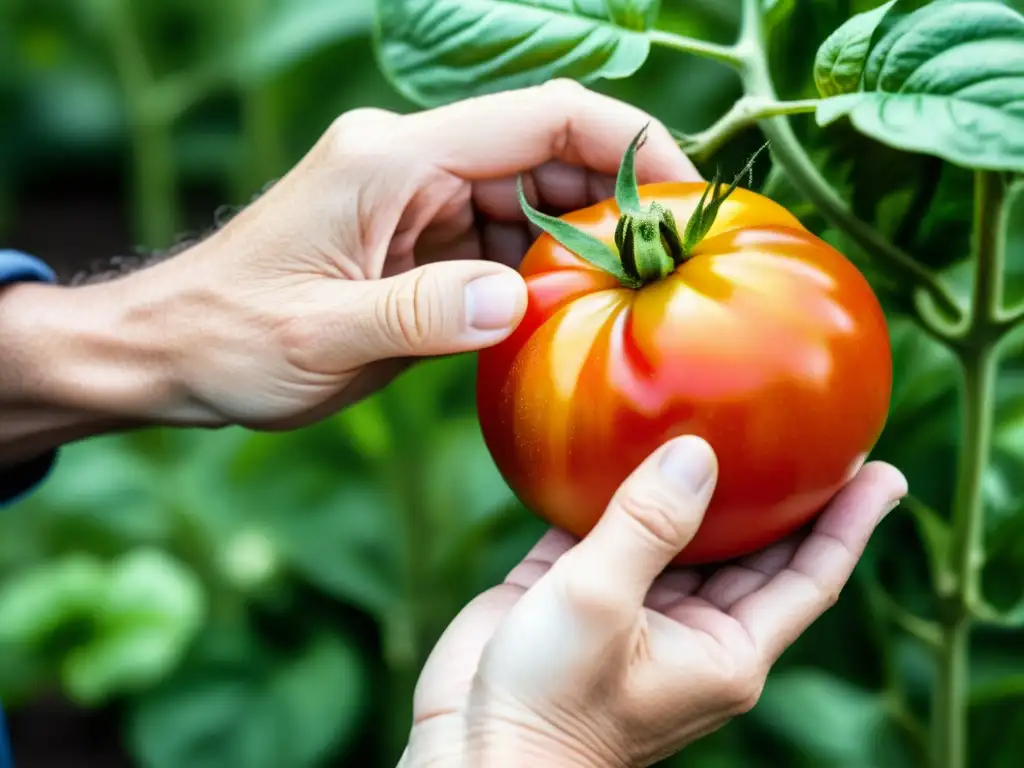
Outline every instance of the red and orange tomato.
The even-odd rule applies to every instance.
[[[890,402],[892,368],[889,335],[881,307],[865,278],[843,255],[804,228],[787,209],[752,191],[737,187],[723,203],[708,233],[666,277],[634,290],[544,233],[533,244],[519,268],[528,286],[529,304],[524,320],[509,339],[480,353],[477,392],[479,417],[485,441],[503,477],[526,506],[552,524],[583,537],[596,523],[619,484],[657,447],[674,436],[693,434],[706,438],[718,455],[720,479],[700,531],[675,561],[680,564],[719,561],[756,551],[807,524],[862,465],[884,427]],[[688,221],[707,185],[687,182],[639,186],[641,204],[657,201],[681,222]],[[620,213],[614,198],[560,218],[611,245]]]

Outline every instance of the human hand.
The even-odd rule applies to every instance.
[[[501,585],[477,597],[453,621],[429,657],[416,688],[414,726],[402,767],[527,765],[608,767],[647,766],[674,753],[754,706],[773,663],[839,596],[875,527],[906,493],[906,481],[894,467],[876,462],[866,465],[826,508],[812,529],[701,577],[695,569],[665,569],[696,532],[715,487],[718,463],[706,441],[684,436],[661,447],[624,482],[599,522],[581,543],[557,529],[547,533]]]
[[[514,178],[522,172],[530,201],[555,214],[611,196],[621,152],[650,116],[633,107],[561,79],[538,87],[486,96],[407,116],[361,108],[340,116],[301,162],[264,195],[209,238],[171,258],[115,280],[68,289],[39,285],[14,286],[0,308],[0,317],[20,326],[6,336],[23,347],[9,356],[22,361],[26,349],[36,355],[19,378],[24,390],[5,398],[12,402],[53,399],[65,407],[148,422],[215,426],[232,422],[265,429],[292,428],[325,416],[383,385],[412,358],[476,350],[504,339],[526,311],[526,286],[514,270],[533,237],[519,206]],[[654,121],[637,170],[641,181],[700,178],[665,128]]]

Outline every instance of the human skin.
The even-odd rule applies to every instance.
[[[831,502],[812,529],[703,575],[669,565],[696,533],[716,486],[718,462],[708,443],[688,435],[661,446],[621,485],[599,522],[581,542],[556,528],[549,532],[500,585],[477,597],[449,625],[424,667],[416,690],[412,736],[400,768],[497,768],[532,765],[556,768],[641,768],[669,756],[753,707],[776,660],[839,596],[874,529],[907,492],[905,478],[891,465],[870,461]]]
[[[476,350],[505,338],[524,315],[525,283],[514,269],[536,233],[528,228],[516,197],[515,176],[524,173],[530,201],[557,214],[610,196],[622,148],[651,117],[640,110],[562,79],[533,88],[488,96],[406,116],[373,109],[357,109],[339,117],[299,163],[258,200],[209,237],[171,258],[113,280],[72,287],[27,283],[0,288],[0,464],[15,464],[63,443],[112,430],[148,425],[219,426],[234,424],[269,430],[292,429],[325,417],[381,387],[413,359]],[[644,181],[700,178],[664,127],[654,120],[637,175]]]

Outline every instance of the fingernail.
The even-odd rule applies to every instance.
[[[520,317],[523,290],[522,281],[516,274],[500,273],[485,276],[471,281],[465,288],[465,307],[467,324],[474,329],[487,331],[503,330],[513,325]]]
[[[665,477],[681,488],[694,494],[702,492],[715,474],[715,457],[709,445],[703,440],[690,436],[676,441],[663,455],[660,462],[660,470]]]

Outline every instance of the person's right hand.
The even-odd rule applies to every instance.
[[[810,532],[795,536],[701,578],[694,570],[665,569],[697,531],[716,484],[717,463],[709,444],[693,436],[675,439],[658,450],[627,479],[592,532],[580,543],[559,530],[548,533],[501,585],[476,598],[449,626],[424,668],[416,691],[414,728],[402,768],[429,765],[488,766],[524,765],[609,767],[647,766],[677,751],[755,705],[772,664],[839,596],[875,527],[908,491],[903,475],[889,464],[871,462],[831,501]]]

